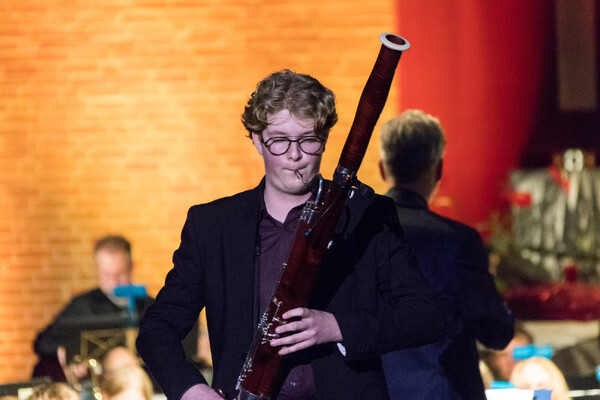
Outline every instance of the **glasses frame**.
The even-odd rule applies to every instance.
[[[315,156],[323,153],[325,147],[326,141],[316,135],[312,136],[304,136],[293,139],[289,137],[283,136],[278,136],[270,138],[265,141],[260,134],[261,142],[273,156],[280,156],[286,154],[289,150],[292,143],[297,143],[300,151],[306,154]],[[309,152],[305,151],[302,147],[302,141],[307,139],[318,139],[321,145],[317,152]],[[285,151],[279,153],[275,153],[271,150],[271,146],[273,145],[275,140],[287,140],[287,145]]]

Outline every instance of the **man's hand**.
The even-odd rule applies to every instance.
[[[291,333],[290,335],[271,340],[270,344],[275,347],[280,346],[285,346],[277,353],[280,355],[286,355],[312,346],[318,344],[329,342],[342,342],[342,336],[337,322],[333,314],[327,312],[304,308],[296,308],[286,312],[281,316],[286,320],[294,319],[276,328],[276,334],[282,334]]]
[[[76,385],[80,381],[78,380],[85,377],[89,374],[88,366],[88,362],[74,363],[68,363],[67,360],[66,350],[64,346],[58,346],[57,351],[57,358],[65,376],[67,383],[72,386]]]
[[[214,390],[206,384],[196,384],[186,391],[181,398],[181,400],[223,400],[223,398]]]

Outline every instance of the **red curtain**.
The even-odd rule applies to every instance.
[[[530,138],[554,103],[554,8],[552,1],[542,0],[431,0],[397,0],[398,33],[411,42],[411,48],[403,57],[398,81],[400,85],[400,112],[409,108],[419,108],[440,118],[447,138],[444,175],[433,209],[473,226],[488,220],[491,211],[504,209],[506,205],[505,195],[509,172],[519,167],[519,160]]]

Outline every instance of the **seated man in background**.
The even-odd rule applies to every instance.
[[[505,348],[500,350],[486,349],[482,354],[482,358],[492,373],[495,381],[499,381],[508,382],[515,366],[518,361],[514,355],[514,349],[520,347],[530,345],[534,343],[534,339],[531,333],[525,329],[521,323],[516,323],[514,337]]]
[[[459,399],[485,400],[484,386],[479,370],[479,359],[476,340],[488,347],[500,349],[506,346],[513,336],[514,319],[504,306],[495,286],[493,277],[488,271],[488,256],[479,234],[475,229],[437,214],[428,209],[428,202],[433,196],[441,179],[445,139],[438,119],[417,110],[409,110],[382,126],[380,172],[390,189],[386,194],[394,199],[405,236],[416,255],[422,273],[434,291],[445,316],[446,330],[444,337],[436,343],[412,349],[399,350],[383,355],[383,361],[391,399],[442,399],[446,400]]]
[[[131,244],[123,236],[109,235],[97,241],[94,248],[94,256],[98,274],[98,287],[73,298],[69,303],[47,327],[37,335],[34,345],[34,350],[39,358],[38,364],[34,367],[33,376],[49,376],[55,381],[65,381],[66,377],[57,357],[57,352],[60,346],[73,348],[73,342],[78,343],[81,330],[108,328],[124,328],[127,324],[127,312],[128,299],[124,297],[115,297],[114,292],[115,287],[120,286],[131,285],[133,262],[131,255]],[[136,299],[136,307],[137,315],[141,316],[147,307],[152,303],[153,299],[147,296]]]

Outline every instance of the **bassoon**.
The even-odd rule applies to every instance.
[[[285,322],[282,317],[285,312],[294,308],[307,306],[313,289],[315,287],[321,264],[327,250],[332,244],[331,240],[346,201],[350,194],[357,172],[364,157],[372,132],[385,104],[396,69],[402,53],[410,47],[410,43],[400,36],[384,32],[380,37],[382,44],[379,54],[360,98],[355,117],[331,182],[326,185],[320,175],[315,178],[319,181],[317,192],[313,200],[307,202],[303,210],[285,263],[268,305],[260,320],[257,331],[239,377],[236,388],[240,400],[270,400],[280,381],[284,368],[284,357],[278,354],[279,349],[269,345],[270,340],[279,336],[274,330]]]

